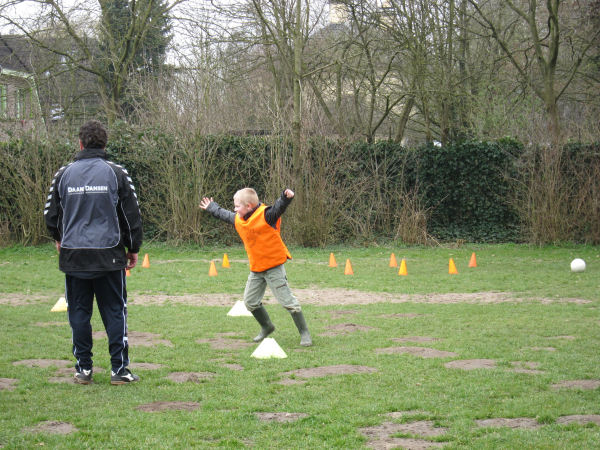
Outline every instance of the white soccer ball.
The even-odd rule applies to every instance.
[[[574,272],[581,272],[585,271],[586,267],[586,265],[585,261],[579,258],[575,258],[571,263],[571,271]]]

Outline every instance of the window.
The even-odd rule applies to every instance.
[[[27,88],[21,88],[23,89],[18,89],[17,93],[16,104],[16,119],[27,119],[28,108],[27,108],[29,97],[30,99],[31,90]]]
[[[4,85],[0,84],[0,119],[6,119],[8,114],[7,108],[8,104],[7,98],[8,94],[8,90],[6,85]]]

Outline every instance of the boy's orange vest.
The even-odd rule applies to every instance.
[[[236,213],[235,220],[235,227],[244,244],[249,260],[250,266],[250,270],[254,272],[262,272],[284,263],[292,257],[280,236],[280,225],[281,219],[279,218],[274,228],[266,222],[264,215],[264,210],[268,207],[263,204],[257,208],[248,220],[243,220]]]

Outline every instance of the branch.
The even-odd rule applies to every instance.
[[[595,41],[600,35],[600,30],[596,30],[595,34],[589,41],[586,47],[584,48],[576,62],[573,66],[566,81],[565,81],[564,85],[556,97],[557,101],[561,97],[568,87],[572,81],[578,70],[587,52],[595,45]]]
[[[514,57],[513,53],[509,50],[506,42],[501,39],[496,28],[492,22],[481,10],[475,0],[469,0],[469,1],[490,29],[492,33],[492,37],[496,40],[511,63],[516,69],[520,75],[541,99],[543,96],[543,92],[538,87],[534,85],[531,79],[527,75],[522,67],[518,63]]]

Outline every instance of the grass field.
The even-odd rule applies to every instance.
[[[334,247],[325,249],[291,248],[294,259],[286,265],[290,285],[302,304],[315,345],[303,349],[290,316],[269,297],[266,306],[277,328],[273,336],[289,357],[282,359],[258,359],[250,357],[257,344],[247,345],[259,328],[253,317],[231,317],[226,314],[242,295],[248,269],[243,248],[176,248],[155,244],[144,248],[128,282],[132,369],[142,380],[132,386],[111,386],[106,336],[96,335],[94,353],[96,371],[93,385],[81,386],[67,382],[72,376],[71,334],[65,313],[49,311],[63,293],[64,278],[57,268],[57,256],[53,246],[0,248],[0,448],[377,448],[442,446],[446,448],[600,448],[600,257],[600,248],[591,246],[535,247],[516,245],[467,245],[457,248]],[[388,264],[391,252],[407,262],[408,276],[402,276]],[[577,256],[588,262],[585,273],[570,273],[569,262]],[[104,330],[97,309],[92,320],[94,331]],[[219,276],[208,277],[209,261],[215,261]],[[355,275],[343,275],[346,258],[350,260]],[[449,258],[457,264],[458,275],[448,275]],[[328,268],[329,253],[334,252],[339,267]],[[141,268],[143,253],[149,253],[151,268]],[[229,269],[219,265],[225,252],[232,263]],[[477,256],[477,268],[467,267],[472,252]],[[195,381],[182,382],[176,377],[197,376]],[[469,362],[480,368],[467,371]]]

